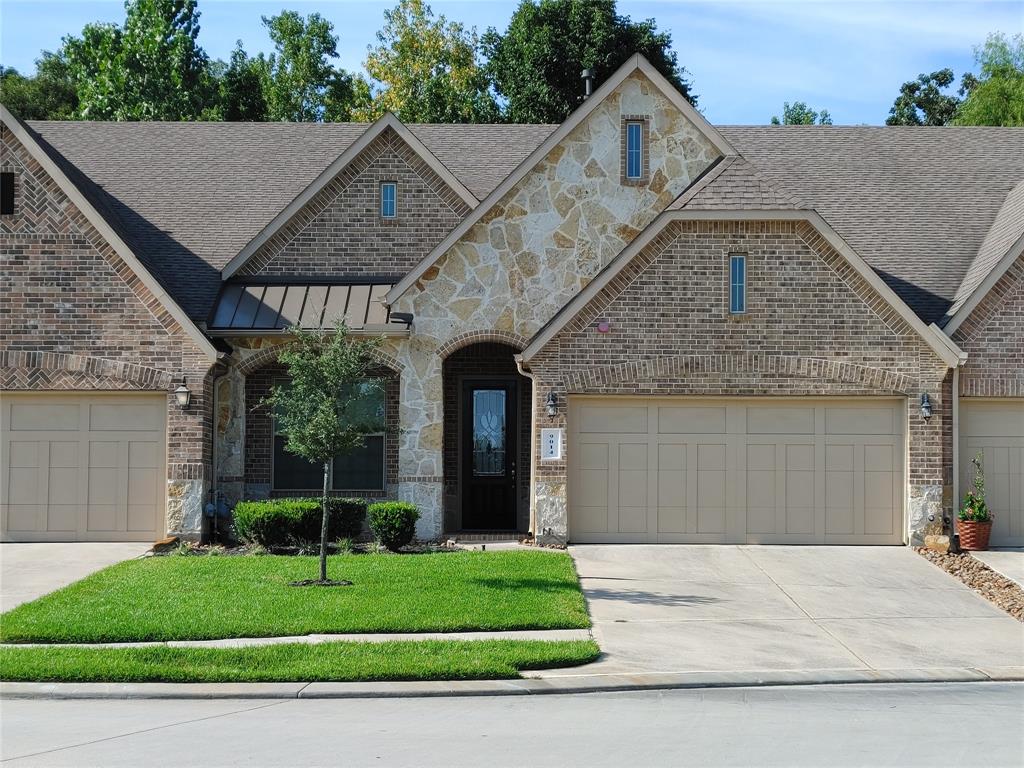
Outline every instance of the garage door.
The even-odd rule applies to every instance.
[[[2,530],[4,541],[152,541],[161,533],[166,488],[165,451],[166,396],[104,396],[28,395],[4,393],[0,398],[0,447]]]
[[[973,486],[974,470],[971,459],[982,452],[986,481],[986,499],[994,514],[990,546],[1024,546],[1024,401],[963,398],[960,402],[960,490],[961,496]]]
[[[569,495],[569,538],[576,542],[784,543],[796,544],[902,544],[905,404],[901,401],[867,399],[838,401],[587,398],[570,398]]]

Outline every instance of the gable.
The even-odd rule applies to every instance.
[[[967,361],[961,376],[961,394],[966,396],[1013,397],[1024,397],[1024,360],[1021,355],[1024,348],[1024,253],[1015,259],[952,333],[952,338],[967,354]]]
[[[674,199],[720,156],[718,148],[672,99],[644,71],[632,71],[590,107],[587,115],[525,172],[518,182],[493,201],[487,200],[473,213],[475,219],[453,243],[424,271],[394,307],[415,316],[418,331],[447,338],[455,327],[493,328],[529,338],[651,222]],[[647,184],[624,184],[621,175],[623,124],[633,116],[647,120]],[[397,285],[388,298],[402,290]]]
[[[382,276],[399,277],[407,272],[469,212],[469,206],[394,129],[387,127],[363,149],[280,229],[254,252],[237,273],[249,276],[288,276],[333,277]],[[395,182],[397,186],[397,217],[389,220],[381,218],[379,193],[381,182]]]
[[[844,360],[853,367],[878,369],[880,378],[869,387],[862,373],[849,377],[849,392],[893,388],[881,371],[915,379],[925,342],[857,270],[804,220],[700,221],[672,221],[538,349],[532,343],[523,356],[554,355],[566,369],[579,370],[626,361],[699,358],[708,354],[736,359],[755,354],[783,359]],[[728,296],[728,269],[730,253],[746,254],[748,286],[745,314],[730,315]],[[756,380],[757,387],[770,390],[773,376]],[[598,322],[606,332],[597,332]]]
[[[177,319],[172,315],[82,213],[79,208],[7,125],[0,127],[0,170],[15,173],[15,214],[0,217],[0,231],[4,240],[0,290],[5,304],[3,340],[6,350],[77,354],[151,367],[176,373],[180,369],[181,349],[184,335]]]
[[[188,337],[193,348],[212,360],[219,355],[211,343],[198,329],[97,210],[23,126],[0,105],[0,166],[15,173],[15,215],[4,218],[0,226],[6,240],[4,280],[8,288],[18,285],[19,291],[10,296],[51,295],[54,303],[41,305],[47,311],[54,310],[52,328],[65,328],[69,339],[81,337],[99,325],[108,330],[122,307],[130,324],[112,333],[116,338],[131,333],[131,321],[134,317],[142,328],[159,329],[160,335]],[[25,314],[25,324],[16,326],[17,332],[31,332],[37,307],[30,303],[21,307]],[[76,254],[80,260],[66,264],[61,261],[62,246]],[[95,302],[89,303],[85,294],[95,278],[98,293]],[[114,319],[103,317],[95,308],[110,305],[114,310]],[[111,344],[115,358],[125,353],[125,344]],[[139,341],[152,354],[151,345],[136,339],[126,346],[130,349]],[[74,309],[81,308],[82,314],[75,319]],[[68,291],[73,277],[74,291]],[[115,295],[124,299],[111,301]]]
[[[528,360],[542,351],[561,330],[576,321],[607,286],[622,284],[623,276],[632,273],[635,261],[644,264],[651,246],[666,242],[675,224],[685,222],[694,225],[699,231],[714,232],[721,228],[735,227],[739,229],[765,222],[799,226],[802,238],[816,251],[827,253],[831,266],[842,274],[851,276],[864,291],[863,296],[882,315],[913,330],[948,367],[960,363],[962,353],[937,326],[927,326],[845,242],[831,228],[817,212],[794,210],[764,211],[741,211],[723,210],[693,211],[684,210],[667,210],[590,283],[558,312],[545,327],[534,336],[523,352],[523,359]],[[797,281],[791,286],[795,291],[802,287]]]
[[[382,138],[385,144],[394,146],[390,134],[395,134],[416,157],[407,162],[418,170],[423,166],[421,176],[425,182],[430,176],[427,169],[432,172],[453,197],[450,207],[457,208],[454,198],[460,198],[468,209],[475,207],[478,201],[473,195],[426,147],[416,136],[391,113],[387,113],[371,125],[326,168],[290,203],[282,210],[233,257],[221,271],[224,279],[248,267],[255,254],[268,246],[273,250],[281,247],[332,200],[356,171],[361,170],[365,151],[369,148],[371,158],[381,148],[372,146]],[[445,195],[436,184],[431,184],[440,195]],[[257,265],[266,263],[266,251]]]

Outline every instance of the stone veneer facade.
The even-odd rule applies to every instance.
[[[529,362],[540,391],[555,390],[563,407],[554,420],[538,410],[540,427],[567,427],[564,405],[571,394],[688,395],[885,396],[907,398],[909,409],[909,528],[916,543],[931,523],[942,521],[945,478],[941,386],[947,366],[844,259],[808,223],[788,221],[672,222]],[[537,530],[553,540],[564,541],[567,533],[566,466],[565,460],[538,462]],[[748,254],[748,313],[737,317],[728,312],[728,258],[733,251]],[[937,413],[927,424],[916,414],[920,392],[931,394]],[[609,333],[595,333],[597,322],[609,323]]]
[[[166,527],[168,533],[195,533],[201,528],[201,511],[211,479],[212,420],[209,406],[212,394],[211,359],[200,349],[6,126],[0,128],[0,170],[15,173],[15,213],[0,219],[0,296],[0,389],[14,391],[149,391],[167,396],[167,494]],[[189,409],[181,410],[170,393],[185,375],[193,397]]]
[[[443,354],[456,351],[451,342],[460,337],[472,341],[511,341],[521,349],[541,327],[720,155],[715,147],[644,75],[631,74],[507,193],[406,292],[393,309],[414,314],[414,336],[396,346],[395,353],[403,367],[399,491],[402,498],[417,503],[424,511],[418,530],[420,536],[437,539],[443,531]],[[623,115],[648,117],[647,183],[632,185],[620,184],[622,142],[620,128]]]

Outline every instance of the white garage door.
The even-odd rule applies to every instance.
[[[3,393],[0,397],[0,500],[4,541],[150,541],[162,534],[165,503],[166,397],[149,395],[36,395]]]
[[[590,398],[569,398],[569,539],[575,542],[657,542],[840,544],[902,544],[905,402],[870,398],[830,401],[753,399],[749,400]]]
[[[963,397],[960,401],[960,493],[962,497],[973,486],[974,470],[971,460],[981,451],[986,481],[986,500],[994,514],[990,546],[1024,546],[1024,400],[989,400]]]

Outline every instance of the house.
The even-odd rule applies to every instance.
[[[852,544],[902,544],[940,530],[974,473],[969,458],[983,452],[998,544],[1024,545],[1024,130],[999,128],[715,127],[694,110],[642,57],[636,55],[560,125],[404,125],[391,114],[371,124],[23,123],[2,111],[2,477],[3,537],[12,541],[145,539],[201,531],[203,505],[216,493],[229,500],[312,493],[320,473],[287,453],[261,398],[284,373],[276,361],[287,325],[330,326],[343,317],[353,333],[384,337],[375,363],[387,386],[365,393],[366,413],[381,425],[360,452],[333,462],[331,486],[339,494],[410,499],[422,509],[419,536],[432,539],[463,531],[533,532],[540,541]]]

